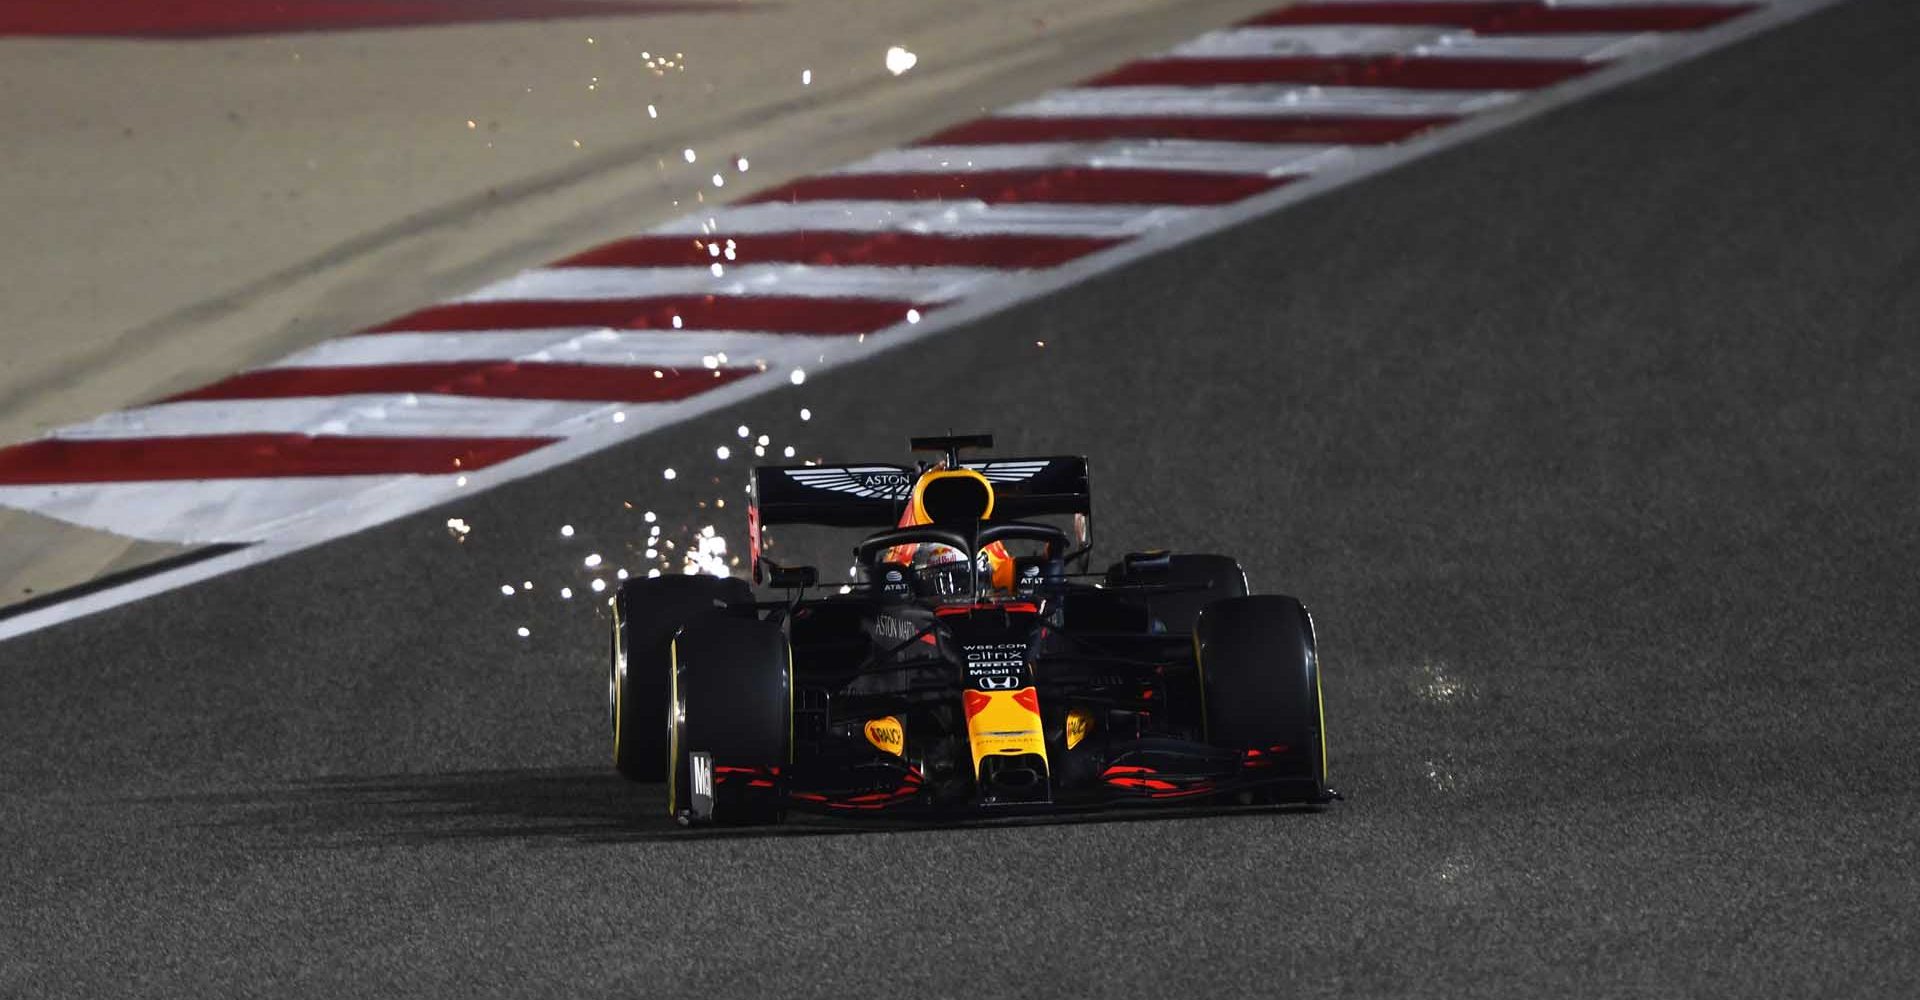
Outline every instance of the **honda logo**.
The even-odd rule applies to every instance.
[[[1008,675],[1006,676],[988,676],[976,678],[982,690],[1012,690],[1018,686],[1019,680],[1018,676]]]

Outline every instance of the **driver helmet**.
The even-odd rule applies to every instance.
[[[971,575],[963,550],[936,541],[895,546],[883,556],[883,562],[907,566],[930,592],[942,595],[964,593],[971,585]],[[994,542],[982,548],[979,554],[980,581],[989,593],[1010,595],[1014,589],[1014,560],[1002,543]],[[924,499],[926,484],[944,475],[965,475],[987,480],[972,469],[949,470],[943,460],[929,468],[916,480],[906,509],[897,525],[902,528],[934,524],[934,520],[926,510]],[[987,512],[992,510],[990,485]]]

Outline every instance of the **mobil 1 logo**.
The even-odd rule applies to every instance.
[[[1028,644],[1023,641],[1013,642],[971,643],[961,646],[965,661],[967,685],[983,691],[1016,690],[1030,685],[1027,667]]]

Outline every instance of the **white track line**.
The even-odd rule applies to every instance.
[[[1060,236],[1124,237],[1137,235],[1173,223],[1193,213],[1189,208],[1159,208],[1144,211],[1137,206],[1027,204],[989,205],[974,200],[910,201],[821,200],[795,203],[761,203],[721,208],[703,215],[666,223],[655,232],[680,233],[723,232],[730,235],[816,230],[864,232],[900,231],[952,235],[1022,234]]]
[[[1172,49],[1167,57],[1176,59],[1401,55],[1528,60],[1611,60],[1661,44],[1662,33],[1523,35],[1482,36],[1455,28],[1410,26],[1320,26],[1280,27],[1255,26],[1211,33]]]
[[[609,407],[608,403],[484,398],[409,393],[255,399],[188,401],[156,404],[107,414],[85,423],[62,428],[51,436],[65,440],[108,440],[236,434],[292,433],[317,436],[392,437],[434,437],[549,436]]]
[[[1323,169],[1350,153],[1347,147],[1303,144],[1271,144],[1170,140],[1111,140],[1083,142],[912,147],[880,153],[833,172],[844,175],[916,173],[940,174],[979,171],[1079,167],[1102,169],[1144,169],[1241,175],[1282,176],[1305,174]]]
[[[352,366],[479,361],[518,361],[670,368],[697,368],[725,354],[725,365],[806,356],[815,351],[809,338],[769,332],[697,331],[619,331],[601,328],[559,328],[555,329],[376,334],[342,337],[322,342],[270,365],[275,368]]]
[[[1515,101],[1521,94],[1503,91],[1434,91],[1388,88],[1341,87],[1280,84],[1201,86],[1133,86],[1065,88],[995,113],[996,118],[1176,116],[1279,119],[1322,115],[1397,118],[1440,115],[1467,116]]]
[[[815,266],[800,264],[756,264],[732,265],[717,262],[709,267],[568,267],[531,270],[487,286],[454,302],[487,302],[520,300],[575,301],[694,294],[733,296],[771,295],[937,302],[957,298],[1004,273],[997,269],[958,267]]]
[[[327,503],[334,516],[347,517],[344,507],[377,495],[380,501],[409,500],[429,504],[446,499],[453,476],[361,476],[293,477],[226,480],[217,492],[191,481],[125,482],[76,485],[0,486],[0,503],[28,509],[73,523],[136,538],[155,533],[179,544],[194,545],[264,537],[287,523],[310,517],[317,502]],[[298,540],[295,535],[274,538],[281,542]],[[182,526],[190,526],[189,534],[177,534]],[[317,540],[331,532],[312,533]]]
[[[1576,9],[1609,9],[1669,6],[1684,7],[1736,7],[1786,3],[1792,0],[1532,0],[1549,6]],[[1298,6],[1329,7],[1345,5],[1370,6],[1394,0],[1307,0]],[[1475,5],[1487,2],[1487,0],[1430,0],[1440,4]],[[1838,0],[1821,0],[1821,2],[1838,2]]]

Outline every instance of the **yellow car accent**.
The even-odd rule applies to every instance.
[[[868,721],[864,727],[865,736],[873,746],[884,752],[897,756],[904,756],[904,728],[901,720],[894,716],[885,716]]]
[[[1328,779],[1327,740],[1324,713],[1324,704],[1318,658],[1316,651],[1315,660],[1315,671],[1316,703],[1318,715],[1318,726],[1320,733],[1320,743],[1322,768],[1321,779],[1323,786]]]
[[[979,519],[984,522],[990,518],[995,503],[995,493],[991,484],[983,474],[975,470],[963,469],[936,470],[925,473],[915,482],[911,495],[910,508],[912,525],[924,525],[934,523],[924,508],[923,496],[926,486],[935,480],[951,478],[970,478],[976,480],[986,492],[986,506]]]
[[[1066,749],[1073,749],[1089,735],[1093,727],[1094,717],[1085,710],[1077,708],[1069,711],[1066,719],[1065,732]]]
[[[1036,754],[1046,761],[1046,750],[1040,714],[1037,709],[1037,689],[1031,687],[1016,691],[967,691],[964,696],[967,702],[968,731],[977,778],[982,760],[991,755]]]

